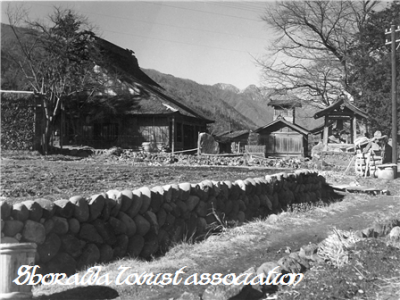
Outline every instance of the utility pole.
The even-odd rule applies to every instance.
[[[400,27],[396,26],[392,24],[390,30],[386,30],[385,34],[391,36],[390,40],[386,40],[385,45],[391,45],[391,49],[392,81],[392,163],[397,165],[398,156],[397,149],[397,136],[398,132],[397,127],[397,89],[396,66],[396,42],[400,42],[400,38],[396,38],[396,33],[400,33]]]

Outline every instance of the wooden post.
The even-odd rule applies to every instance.
[[[328,118],[329,117],[325,116],[325,121],[323,135],[323,144],[325,152],[327,150],[328,142],[329,129],[328,124]]]
[[[397,145],[397,133],[398,135],[397,128],[397,94],[396,61],[396,26],[391,24],[391,53],[392,75],[392,163],[397,165],[398,156],[397,153],[398,146]],[[396,179],[396,173],[394,177]]]
[[[184,127],[184,120],[182,120],[181,125],[181,129],[182,145],[181,150],[185,150],[184,145],[185,140]]]
[[[63,149],[63,141],[65,129],[65,113],[64,104],[62,100],[61,105],[61,115],[60,130],[59,143],[60,149]]]
[[[385,30],[385,35],[390,35],[390,39],[385,39],[385,45],[391,45],[391,55],[392,77],[392,119],[392,163],[397,165],[398,156],[397,137],[398,133],[397,128],[397,90],[396,54],[396,42],[400,42],[400,38],[396,38],[396,33],[400,33],[400,26],[396,26],[392,24],[390,30]],[[396,177],[397,169],[396,167],[394,179]]]
[[[352,143],[354,144],[357,137],[357,119],[355,115],[354,115],[352,119]]]
[[[196,142],[196,131],[197,133],[196,128],[196,127],[194,124],[192,127],[192,131],[193,131],[192,135],[194,146],[195,148],[196,146],[197,143]]]
[[[171,142],[172,140],[171,150],[173,156],[175,149],[175,116],[173,116],[172,119],[172,137]]]
[[[34,131],[33,138],[33,150],[39,150],[39,147],[36,146],[39,145],[39,141],[37,141],[37,137],[38,135],[37,130],[38,132],[37,123],[37,118],[38,110],[37,105],[38,107],[38,102],[36,97],[38,96],[34,95],[34,120],[33,129],[34,127],[33,133]]]
[[[199,157],[201,153],[201,149],[200,136],[200,132],[198,132],[197,145],[198,151],[197,149],[197,154]]]
[[[292,107],[291,112],[292,110],[292,123],[295,124],[295,107]]]
[[[343,119],[338,119],[336,122],[336,128],[340,131],[344,130],[343,129]]]

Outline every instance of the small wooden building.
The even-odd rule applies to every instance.
[[[220,134],[216,136],[216,140],[219,142],[220,148],[220,152],[223,153],[242,153],[244,152],[244,148],[248,143],[249,134],[250,130],[237,130],[239,131],[228,132],[230,131],[226,132]]]
[[[315,113],[314,118],[317,119],[324,117],[325,119],[322,134],[322,139],[325,151],[331,148],[335,148],[339,147],[344,149],[347,147],[351,147],[358,136],[364,136],[368,134],[368,130],[366,122],[368,115],[350,103],[343,94],[335,103],[330,106]],[[314,129],[315,134],[321,132],[320,130]],[[344,133],[344,138],[340,135]]]
[[[303,157],[308,156],[308,131],[300,126],[285,120],[282,116],[278,116],[277,119],[265,126],[258,128],[255,132],[259,134],[259,143],[266,146],[266,156],[279,157],[285,156],[296,157],[300,156]]]
[[[295,124],[296,119],[296,115],[295,111],[297,107],[302,107],[300,99],[293,95],[281,94],[271,96],[269,104],[268,105],[274,107],[273,121],[266,125],[255,130],[255,133],[259,134],[259,145],[265,145],[265,155],[271,157],[294,157],[301,156],[303,157],[308,155],[308,131],[302,127]]]

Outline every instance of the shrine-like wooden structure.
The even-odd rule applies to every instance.
[[[329,146],[338,146],[341,148],[346,148],[346,146],[353,146],[357,136],[357,124],[360,129],[362,128],[362,135],[367,134],[367,127],[365,122],[368,118],[368,115],[362,111],[352,104],[343,96],[336,102],[325,109],[321,110],[314,114],[314,118],[317,119],[324,117],[325,118],[322,141],[324,146],[324,150],[328,150]],[[341,143],[335,144],[329,143],[329,137],[332,131],[333,124],[336,123],[336,129],[340,131],[344,128],[343,123],[350,121],[350,138],[348,143]]]

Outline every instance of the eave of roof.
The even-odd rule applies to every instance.
[[[238,131],[231,132],[229,133],[224,135],[223,138],[226,138],[231,139],[239,137],[243,135],[249,134],[249,130],[240,130]]]
[[[202,119],[208,123],[214,123],[215,121],[211,119],[209,119],[203,116],[191,108],[188,107],[177,100],[167,95],[163,92],[159,91],[157,88],[153,87],[149,87],[149,89],[161,98],[168,102],[174,106],[178,107],[178,109],[181,113],[183,110],[195,117],[201,119]]]
[[[223,142],[224,143],[232,141],[234,139],[238,138],[242,136],[247,135],[250,133],[250,130],[239,130],[237,131],[229,132],[225,132],[216,136],[216,138],[219,142]]]
[[[220,133],[214,136],[218,137],[221,137],[230,133],[232,131],[225,131]]]
[[[310,132],[306,129],[300,126],[287,121],[283,118],[282,117],[278,117],[276,120],[270,123],[255,130],[256,133],[258,133],[263,130],[276,124],[281,122],[282,123],[291,128],[303,134],[308,135]]]
[[[345,99],[340,99],[340,100],[336,102],[328,107],[314,114],[314,118],[317,119],[327,115],[332,111],[342,105],[350,110],[356,115],[360,116],[364,118],[368,118],[368,115],[347,101],[343,100]]]

